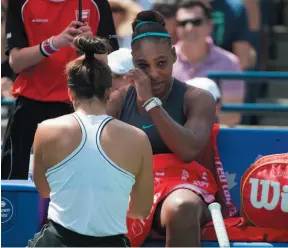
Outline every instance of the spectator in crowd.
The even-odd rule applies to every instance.
[[[130,48],[131,46],[131,42],[132,30],[131,25],[134,19],[138,12],[142,11],[141,10],[140,6],[138,4],[131,0],[109,0],[109,2],[111,9],[112,13],[118,41],[121,48]]]
[[[75,39],[74,45],[86,55],[81,58],[74,60],[67,65],[69,95],[75,109],[75,113],[44,121],[39,125],[35,136],[34,147],[34,159],[33,176],[35,184],[40,194],[45,198],[50,198],[48,213],[48,224],[28,242],[28,247],[130,247],[129,239],[125,235],[127,231],[126,217],[137,218],[146,218],[149,214],[153,200],[153,186],[152,149],[146,134],[142,131],[104,114],[105,113],[112,83],[111,71],[105,62],[97,59],[97,54],[104,54],[108,52],[107,45],[100,39],[96,37],[79,37]]]
[[[179,42],[175,46],[177,56],[177,60],[174,65],[173,70],[174,77],[184,82],[195,77],[205,77],[209,71],[241,71],[239,60],[235,55],[221,48],[216,46],[211,38],[212,26],[213,26],[212,17],[212,9],[206,4],[204,4],[200,1],[191,0],[181,2],[178,9],[176,17],[177,19],[177,33],[179,38]],[[243,103],[245,93],[244,82],[242,81],[236,81],[222,81],[220,87],[222,94],[222,101],[226,102]],[[240,122],[240,114],[222,113],[220,120],[221,123],[229,125],[234,125]]]
[[[244,3],[248,17],[248,19],[249,27],[250,31],[257,32],[260,30],[261,26],[261,21],[260,4],[260,0],[244,0]]]
[[[156,1],[154,0],[133,0],[140,5],[143,10],[148,10],[152,9],[153,3]],[[166,2],[166,1],[170,1],[168,0],[162,0]]]
[[[2,77],[1,80],[1,98],[4,98],[9,99],[13,98],[12,93],[11,95],[12,85],[13,83],[11,79],[7,77]]]
[[[213,19],[213,31],[212,36],[214,41],[216,45],[226,50],[235,54],[239,58],[241,67],[243,70],[249,69],[254,67],[256,63],[256,51],[252,44],[255,44],[255,37],[249,29],[249,22],[247,14],[246,9],[242,0],[201,0],[202,2],[207,4],[211,4],[213,11],[212,15]]]
[[[156,229],[158,233],[166,235],[166,247],[198,247],[200,243],[200,227],[210,220],[207,204],[217,190],[217,185],[213,183],[214,177],[209,169],[194,162],[209,140],[215,119],[215,101],[209,92],[188,85],[172,77],[172,70],[176,57],[175,51],[171,43],[171,38],[167,31],[163,17],[159,12],[151,10],[139,12],[133,24],[132,49],[133,61],[135,68],[126,75],[132,85],[114,91],[111,95],[107,110],[110,115],[143,130],[147,135],[150,141],[155,159],[159,158],[161,165],[154,162],[155,184],[158,190],[154,192],[154,203],[148,218],[134,220],[128,219],[128,236],[131,240],[132,246],[140,246],[149,233],[152,226]],[[206,173],[209,187],[204,187],[208,194],[202,195],[203,187],[194,185],[190,187],[196,179],[201,181],[202,173]],[[183,185],[182,179],[184,164],[188,166],[184,173],[190,179]]]
[[[265,44],[265,41],[261,44],[260,40],[262,32],[262,24],[261,9],[261,5],[260,0],[243,0],[246,12],[247,12],[248,20],[248,24],[250,32],[250,42],[254,49],[255,49],[256,57],[256,61],[255,65],[251,69],[255,70],[260,69],[261,71],[261,67],[262,65],[262,69],[266,70],[263,67],[263,57],[264,57],[266,53],[267,52],[262,50],[268,50],[268,43],[266,47],[262,45]],[[273,12],[273,9],[271,9],[271,12]]]
[[[6,42],[6,36],[5,32],[6,18],[7,5],[6,1],[1,0],[1,5],[1,99],[12,99],[13,97],[11,93],[12,85],[15,78],[15,74],[11,68],[9,64],[8,56],[5,54]],[[8,106],[1,106],[1,114],[2,118],[7,118],[12,107]],[[3,134],[0,136],[3,137]]]
[[[1,80],[1,99],[6,100],[14,100],[12,95],[11,93],[13,81],[10,78],[6,77],[2,77]],[[1,115],[4,120],[4,118],[6,119],[8,118],[10,110],[11,110],[11,106],[7,105],[8,106],[3,106],[2,104],[1,109]],[[5,136],[4,135],[4,132],[2,131],[1,137]]]
[[[176,21],[177,1],[178,0],[171,0],[165,1],[157,0],[159,1],[155,1],[153,7],[151,8],[159,12],[164,18],[166,24],[166,28],[168,32],[171,37],[172,45],[174,45],[177,41],[178,40],[176,32],[177,21]]]
[[[66,64],[77,57],[76,51],[71,45],[74,38],[79,35],[85,36],[98,35],[109,39],[113,49],[118,49],[118,41],[114,38],[115,30],[111,11],[107,0],[82,0],[82,23],[78,19],[78,1],[43,1],[33,0],[29,1],[21,0],[17,1],[9,0],[8,3],[6,29],[7,39],[7,53],[11,67],[19,75],[13,84],[12,93],[17,98],[11,113],[3,142],[2,161],[2,179],[28,179],[29,161],[31,148],[38,123],[48,119],[71,113],[73,110],[68,95],[66,79],[63,70]]]
[[[130,84],[125,75],[131,70],[134,68],[132,57],[131,50],[126,48],[121,48],[118,50],[113,52],[108,55],[108,64],[111,69],[113,78],[112,89],[113,91]]]
[[[6,21],[7,3],[6,3],[2,1],[1,4],[1,78],[5,78],[5,80],[6,82],[9,78],[11,84],[15,77],[15,75],[9,64],[8,57],[5,53],[6,45],[6,34],[5,29]]]
[[[186,81],[187,84],[207,91],[211,93],[213,96],[216,102],[216,122],[218,122],[220,112],[221,108],[221,94],[219,89],[216,83],[212,80],[208,78],[202,77],[196,77],[196,78]]]

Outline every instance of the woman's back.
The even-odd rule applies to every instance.
[[[78,112],[73,114],[50,120],[43,124],[47,129],[47,140],[43,155],[44,164],[47,169],[46,174],[50,189],[50,201],[48,213],[48,218],[61,225],[78,233],[88,235],[100,237],[126,233],[126,219],[130,194],[135,181],[135,175],[139,174],[143,156],[141,145],[144,136],[142,131],[105,115],[86,115]]]

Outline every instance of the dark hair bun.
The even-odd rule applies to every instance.
[[[163,17],[158,11],[152,10],[148,10],[146,11],[142,11],[138,13],[132,25],[132,28],[134,32],[135,30],[135,26],[139,23],[145,21],[155,22],[160,24],[161,25],[165,28],[165,21]]]
[[[94,57],[95,54],[108,54],[110,49],[107,41],[101,38],[97,37],[88,37],[78,36],[74,39],[73,44],[77,50],[85,54],[86,57]]]
[[[68,77],[68,87],[74,90],[77,96],[77,97],[84,98],[88,99],[96,96],[100,99],[104,99],[106,90],[112,87],[112,76],[111,71],[109,67],[105,62],[101,60],[96,58],[95,54],[104,54],[109,53],[109,47],[108,42],[104,39],[97,37],[79,36],[74,39],[73,44],[78,50],[86,54],[82,58],[82,56],[69,63],[66,67],[66,73]]]

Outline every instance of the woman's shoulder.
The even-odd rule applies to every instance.
[[[203,99],[205,100],[214,99],[213,95],[208,91],[191,85],[187,85],[187,88],[185,94],[185,101],[192,102],[194,103],[200,100],[203,101]]]
[[[106,142],[106,144],[109,148],[109,149],[113,150],[117,153],[121,150],[121,154],[125,154],[126,159],[135,158],[135,156],[139,156],[142,154],[143,146],[145,147],[151,145],[148,138],[144,131],[138,128],[123,122],[117,119],[114,119],[107,124],[101,135]],[[113,139],[109,138],[113,136]]]
[[[130,85],[128,85],[111,92],[107,106],[107,114],[113,117],[118,118],[120,117],[120,114],[126,97],[129,91],[133,87]]]
[[[54,118],[48,119],[40,123],[38,126],[42,126],[46,128],[50,128],[57,129],[65,128],[71,126],[73,121],[71,121],[76,119],[71,115],[73,114],[68,114],[66,115],[61,116]]]
[[[34,139],[34,144],[33,146],[35,150],[41,151],[41,153],[51,157],[52,155],[51,159],[55,158],[54,154],[57,152],[57,156],[61,156],[63,149],[61,148],[65,147],[65,149],[72,144],[75,137],[79,136],[79,140],[81,137],[81,132],[79,131],[77,136],[75,132],[75,128],[73,125],[72,115],[67,115],[63,116],[53,119],[49,119],[44,121],[38,125]],[[60,161],[65,158],[67,154],[59,160]],[[75,149],[71,149],[71,153],[72,151]],[[76,119],[76,126],[77,124]]]
[[[216,103],[214,98],[212,94],[209,92],[205,90],[189,85],[187,85],[187,87],[184,98],[184,110],[187,116],[187,111],[191,112],[189,111],[192,109],[204,109],[207,107],[205,106],[210,106],[211,109],[214,108]]]
[[[122,138],[127,140],[129,137],[136,142],[142,139],[146,139],[147,136],[145,132],[142,130],[136,127],[124,122],[117,119],[113,119],[113,121],[111,121],[111,125],[109,125],[107,126],[107,130],[112,133],[113,133],[112,137],[116,139],[120,139]]]
[[[39,124],[37,130],[38,136],[42,136],[41,137],[42,142],[54,142],[60,138],[64,135],[66,136],[70,129],[72,129],[75,124],[75,120],[71,114],[67,115],[66,115],[51,119],[48,119],[44,121]]]

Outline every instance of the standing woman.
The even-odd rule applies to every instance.
[[[123,235],[127,233],[126,220],[127,215],[131,218],[146,218],[151,210],[153,195],[152,153],[149,141],[144,132],[127,124],[106,115],[106,105],[112,83],[111,71],[105,62],[97,59],[94,55],[101,57],[108,52],[107,45],[99,38],[78,37],[74,43],[75,47],[86,55],[69,63],[67,69],[69,96],[75,110],[74,114],[69,114],[42,122],[37,129],[34,142],[34,159],[33,176],[35,184],[40,194],[46,198],[50,197],[48,212],[48,224],[43,227],[40,233],[36,233],[33,240],[29,241],[29,247],[100,247],[117,247],[130,245],[129,240]],[[128,210],[129,196],[131,197],[130,204]]]
[[[191,163],[205,146],[209,139],[215,119],[215,101],[210,93],[201,89],[186,85],[172,77],[172,68],[176,58],[175,51],[171,44],[171,38],[167,32],[163,18],[157,11],[143,11],[138,14],[133,24],[132,49],[133,62],[135,67],[127,76],[132,85],[113,92],[108,107],[108,113],[118,119],[141,129],[147,134],[151,143],[154,156],[154,168],[155,184],[161,192],[155,189],[154,196],[154,205],[148,219],[142,220],[137,222],[128,220],[129,228],[129,236],[133,246],[139,246],[145,239],[149,232],[153,221],[153,226],[161,234],[166,234],[166,247],[178,247],[183,246],[196,247],[200,246],[200,227],[211,219],[206,204],[213,201],[217,187],[211,172],[195,162]],[[155,166],[160,164],[156,160],[159,154],[173,154],[165,165],[172,164],[169,168],[158,170]],[[205,181],[203,186],[192,185],[196,180]],[[188,166],[184,171],[183,166]]]

